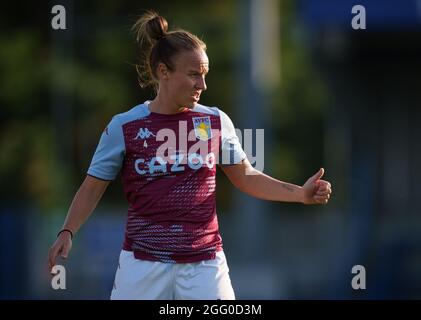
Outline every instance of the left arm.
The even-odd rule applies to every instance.
[[[332,192],[330,183],[320,179],[324,173],[324,169],[320,169],[315,175],[308,179],[306,183],[302,186],[292,184],[275,179],[253,168],[247,158],[240,163],[235,165],[225,166],[221,166],[221,168],[229,179],[239,190],[259,199],[286,202],[298,202],[306,204],[326,204],[328,201]]]

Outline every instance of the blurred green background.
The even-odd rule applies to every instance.
[[[67,290],[52,290],[46,267],[47,252],[60,228],[72,198],[84,178],[102,131],[114,114],[123,112],[153,96],[152,90],[140,90],[134,65],[138,63],[139,49],[130,30],[137,16],[148,9],[156,10],[168,20],[170,28],[181,27],[195,33],[207,43],[211,71],[207,79],[208,90],[202,95],[201,104],[219,107],[229,114],[237,129],[265,129],[264,171],[279,179],[301,185],[322,166],[335,194],[327,207],[265,202],[241,195],[219,171],[217,192],[219,221],[234,288],[239,299],[348,299],[421,298],[421,229],[418,179],[420,175],[420,121],[421,11],[417,1],[359,1],[367,10],[367,30],[354,30],[351,26],[353,1],[234,0],[196,1],[87,1],[31,2],[18,0],[0,3],[0,228],[1,234],[0,299],[105,299],[109,297],[123,235],[127,205],[118,179],[110,185],[96,211],[76,236],[69,261],[63,262],[67,269]],[[359,263],[367,268],[367,290],[353,290],[351,268]],[[53,30],[51,9],[56,3],[66,7],[66,30]]]

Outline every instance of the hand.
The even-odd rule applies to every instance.
[[[304,194],[302,203],[307,204],[327,204],[330,198],[332,192],[331,185],[328,181],[320,180],[324,173],[324,169],[322,167],[317,173],[306,181],[306,183],[302,186]]]
[[[48,264],[50,274],[55,263],[57,256],[60,255],[64,259],[66,259],[70,250],[71,250],[72,244],[71,236],[69,232],[62,232],[58,237],[55,242],[49,250],[48,257]]]

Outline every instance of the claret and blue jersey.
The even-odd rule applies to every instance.
[[[227,165],[240,163],[246,156],[237,137],[231,120],[224,112],[215,107],[208,107],[198,104],[192,109],[186,109],[182,112],[169,115],[154,113],[149,110],[147,101],[124,113],[116,115],[104,130],[88,171],[88,175],[105,180],[114,180],[120,172],[125,194],[129,204],[124,244],[123,250],[133,251],[135,257],[139,259],[172,263],[188,263],[214,258],[217,251],[222,250],[222,241],[219,233],[216,209],[216,164]]]

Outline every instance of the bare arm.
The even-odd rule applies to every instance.
[[[254,197],[265,200],[288,202],[298,202],[306,204],[317,204],[327,203],[331,193],[331,187],[329,182],[320,179],[324,172],[322,168],[302,186],[300,186],[275,179],[253,168],[247,159],[236,165],[226,166],[221,167],[224,172],[232,183],[240,190]]]
[[[97,205],[110,182],[98,179],[88,175],[77,192],[70,206],[67,216],[63,225],[63,229],[70,229],[74,235],[85,221],[86,221]],[[64,258],[66,258],[71,248],[72,244],[71,237],[69,232],[62,232],[49,250],[49,266],[50,270],[55,265],[55,261],[58,255],[60,255]]]

